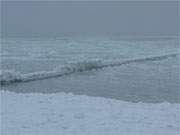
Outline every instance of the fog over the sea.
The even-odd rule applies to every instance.
[[[100,1],[99,2],[95,1],[91,2],[86,1],[70,1],[66,2],[60,1],[9,1],[4,1],[1,3],[2,9],[1,17],[2,29],[2,35],[5,36],[55,36],[63,34],[118,34],[126,36],[177,36],[179,28],[178,27],[179,20],[178,9],[178,2],[172,1],[163,1],[159,2],[153,1],[129,1],[125,2],[119,1],[114,2],[108,1],[104,2]]]

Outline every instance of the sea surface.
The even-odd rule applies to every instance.
[[[172,103],[176,103],[180,102],[179,98],[180,94],[179,87],[179,43],[177,37],[151,37],[135,38],[129,37],[123,38],[119,36],[62,36],[58,37],[48,38],[41,37],[15,38],[1,38],[1,73],[0,77],[1,85],[1,89],[21,93],[42,93],[46,94],[62,92],[99,97],[111,98],[125,101],[138,102],[148,102],[157,103],[166,101]]]

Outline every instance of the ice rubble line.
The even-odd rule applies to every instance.
[[[0,84],[3,85],[20,82],[25,82],[38,80],[45,79],[67,75],[79,72],[82,72],[91,70],[95,69],[99,69],[107,67],[119,66],[134,63],[136,63],[150,61],[157,61],[167,59],[172,57],[176,57],[180,54],[178,53],[173,53],[175,54],[170,54],[157,56],[153,56],[138,58],[129,59],[125,60],[117,61],[110,61],[110,62],[98,60],[92,61],[88,61],[73,63],[68,64],[70,65],[65,65],[55,69],[51,71],[47,71],[35,72],[31,73],[23,74],[17,72],[9,71],[2,71],[0,75]]]

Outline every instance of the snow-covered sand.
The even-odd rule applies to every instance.
[[[148,103],[135,103],[127,102],[111,99],[102,98],[98,97],[91,97],[83,95],[76,95],[64,93],[48,94],[19,94],[11,92],[5,91],[1,91],[1,127],[2,135],[143,135],[178,135],[180,132],[179,117],[180,105],[179,103],[173,104],[166,102],[154,104]]]

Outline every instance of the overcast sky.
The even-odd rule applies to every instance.
[[[74,33],[83,34],[118,34],[128,36],[169,36],[178,35],[178,2],[147,2],[139,1],[131,2],[133,1],[125,2],[84,2],[80,1],[72,2],[55,1],[51,2],[39,1],[31,1],[27,2],[19,1],[20,2],[14,1],[15,2],[9,1],[3,1],[1,7],[2,5],[2,11],[1,15],[2,23],[2,34],[8,36],[6,35],[15,36],[31,36],[35,35],[46,36],[51,36],[63,34],[70,34]]]

